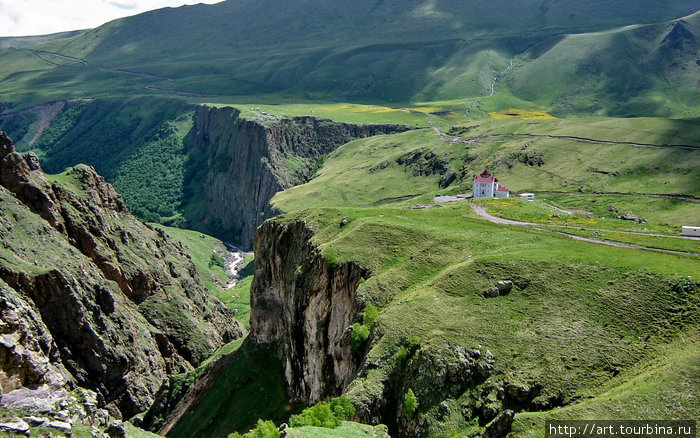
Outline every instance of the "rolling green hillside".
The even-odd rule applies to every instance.
[[[455,126],[448,134],[426,129],[353,141],[330,153],[314,180],[277,194],[272,202],[283,214],[266,222],[259,230],[258,239],[288,244],[282,237],[267,234],[270,228],[294,229],[301,224],[313,231],[312,242],[328,266],[337,266],[337,276],[352,262],[366,268],[369,276],[358,284],[356,301],[379,307],[379,318],[369,323],[367,307],[357,315],[351,336],[353,351],[365,359],[345,392],[357,408],[360,421],[387,424],[392,436],[476,436],[507,408],[516,412],[510,437],[542,437],[546,419],[680,419],[698,416],[692,388],[697,387],[698,308],[696,279],[700,273],[700,241],[678,239],[679,223],[696,224],[699,209],[697,175],[700,157],[697,122],[656,119],[590,119],[488,120]],[[239,428],[256,415],[235,408],[239,395],[228,398],[204,392],[170,432],[171,436],[212,435],[217,427]],[[535,203],[517,199],[433,203],[433,195],[469,192],[471,177],[487,166],[505,186],[515,190],[539,190]],[[483,205],[496,215],[538,223],[530,228],[490,223],[478,217],[471,207]],[[227,383],[230,378],[209,375],[204,382],[219,393],[233,387],[241,394],[259,387],[255,372],[248,387]],[[305,271],[278,255],[286,287],[300,281]],[[501,280],[512,280],[515,286],[509,294],[486,299],[483,292]],[[609,208],[614,204],[621,211],[633,211],[649,221],[643,224],[615,218]],[[415,414],[408,415],[403,398],[410,388],[419,401]],[[293,430],[301,436],[329,436],[336,431]],[[264,403],[257,415],[283,421]],[[254,283],[252,304],[269,291],[257,290]],[[594,237],[595,242],[578,242],[570,236]],[[352,337],[363,325],[368,330],[365,337]],[[637,249],[613,246],[625,242],[637,243]],[[439,187],[453,168],[455,179]],[[236,359],[226,359],[219,364],[228,367]],[[609,229],[590,234],[589,227]],[[257,275],[268,275],[261,265]]]
[[[85,32],[81,30],[62,32],[52,34],[36,36],[6,37],[0,37],[0,49],[14,48],[31,46],[59,39],[69,38]]]
[[[165,94],[191,99],[229,100],[242,96],[272,99],[299,99],[405,103],[409,101],[485,97],[479,104],[490,111],[528,103],[563,114],[584,113],[627,115],[685,116],[696,112],[698,76],[698,15],[678,20],[698,10],[694,1],[656,2],[548,1],[492,2],[434,1],[414,0],[407,2],[365,0],[351,3],[311,0],[293,2],[232,0],[217,4],[165,9],[117,20],[83,34],[30,47],[10,48],[0,53],[0,100],[20,108],[60,99],[142,94]],[[614,80],[624,72],[627,81]]]
[[[697,386],[697,282],[700,266],[697,255],[665,254],[575,241],[547,231],[492,224],[476,217],[466,201],[415,210],[408,204],[327,208],[301,202],[321,187],[320,178],[279,195],[275,204],[287,213],[269,221],[287,226],[303,223],[314,231],[313,241],[328,264],[342,267],[344,262],[357,262],[371,273],[358,287],[358,300],[379,307],[379,318],[371,325],[359,313],[356,324],[368,323],[369,336],[359,341],[358,354],[368,354],[358,374],[346,390],[364,422],[387,422],[392,436],[473,436],[482,434],[485,426],[504,408],[516,410],[512,437],[541,436],[545,419],[588,418],[689,418],[698,414],[689,389]],[[170,434],[176,436],[197,434],[209,436],[222,417],[231,428],[252,414],[230,407],[242,392],[257,388],[257,380],[242,390],[239,383],[229,384],[230,374],[206,383],[220,393],[231,387],[239,389],[231,398],[206,395]],[[358,186],[358,180],[379,184],[411,184],[412,177],[406,174],[341,181],[348,171],[334,165],[347,160],[340,151],[323,166],[328,178],[336,177],[339,184]],[[488,300],[482,292],[504,278],[516,284],[509,294]],[[415,416],[408,416],[402,399],[409,388],[417,394],[418,406]],[[492,361],[493,371],[479,372],[478,357]],[[376,194],[356,195],[357,204],[370,204]],[[478,350],[466,360],[476,368],[463,370],[463,355]],[[277,413],[264,412],[269,403],[263,403],[258,415],[276,418]],[[433,189],[439,178],[431,176]]]
[[[470,190],[472,177],[486,168],[497,175],[501,184],[514,191],[534,191],[651,193],[699,196],[700,192],[696,170],[700,164],[700,128],[697,122],[660,119],[600,119],[515,120],[495,120],[481,121],[455,127],[447,134],[430,128],[389,136],[382,136],[348,143],[329,156],[317,177],[309,183],[280,193],[275,197],[275,205],[284,210],[316,206],[358,206],[391,202],[416,203],[430,203],[435,193]],[[651,147],[633,146],[635,142],[651,145],[678,144],[692,147]],[[443,177],[452,173],[455,179],[447,186],[442,188],[438,185]]]
[[[549,195],[538,192],[538,202],[492,200],[502,214],[554,224],[568,216],[551,204],[585,213],[569,216],[575,227],[604,227],[625,231],[658,228],[677,237],[679,224],[698,220],[698,123],[651,119],[563,120],[491,120],[453,128],[451,137],[424,130],[351,142],[330,155],[314,181],[277,194],[272,203],[286,213],[275,221],[286,223],[304,221],[315,231],[314,240],[332,263],[352,261],[366,267],[373,275],[357,289],[361,298],[380,307],[378,323],[369,338],[367,365],[346,391],[358,408],[376,414],[377,405],[385,406],[382,418],[398,436],[446,436],[457,431],[459,437],[480,434],[492,417],[488,408],[502,403],[516,411],[511,437],[542,437],[545,419],[658,418],[691,418],[698,414],[688,390],[697,383],[697,336],[683,331],[698,324],[697,292],[675,310],[688,317],[688,325],[657,316],[666,305],[645,300],[663,299],[665,287],[656,281],[694,282],[698,275],[699,242],[667,238],[669,247],[693,253],[664,254],[644,249],[623,249],[595,243],[576,242],[558,233],[562,228],[527,229],[487,223],[475,217],[468,201],[433,204],[433,195],[468,191],[470,178],[485,167],[495,172],[501,182],[511,189],[569,192]],[[450,352],[456,345],[489,350],[504,367],[487,378],[472,377],[471,389],[457,390],[466,383],[446,372],[425,370],[432,353],[437,359],[429,366],[451,368]],[[481,292],[500,279],[512,279],[516,291],[493,300],[484,299]],[[642,227],[611,217],[610,204],[650,216]],[[419,396],[418,415],[408,417],[400,401],[409,387]],[[652,148],[604,142],[692,145],[696,148]],[[647,197],[650,193],[692,195],[690,200]],[[448,187],[438,187],[451,167],[458,176]],[[654,238],[637,236],[635,242],[654,248]],[[517,394],[517,386],[533,392],[528,396]],[[605,233],[594,233],[599,239],[616,239]],[[665,331],[654,348],[650,339]],[[672,302],[683,295],[672,292],[667,296]],[[603,192],[622,192],[608,198]]]
[[[680,236],[680,225],[700,225],[700,10],[693,0],[402,0],[229,0],[217,4],[167,8],[111,22],[89,31],[24,39],[0,39],[0,128],[14,137],[28,164],[55,173],[50,183],[73,185],[78,162],[91,165],[122,193],[128,209],[143,220],[185,228],[156,227],[179,241],[209,290],[244,319],[248,338],[227,344],[198,366],[181,369],[164,383],[141,425],[169,436],[220,436],[248,430],[262,419],[281,423],[308,405],[344,394],[358,410],[353,420],[386,427],[395,437],[492,436],[493,420],[515,414],[509,437],[542,437],[544,420],[576,418],[698,418],[700,240]],[[257,252],[236,287],[226,290],[220,238]],[[474,176],[487,168],[513,193],[511,199],[467,199]],[[385,429],[347,422],[333,436],[381,435]],[[328,430],[302,425],[288,429],[288,436],[330,436]],[[517,197],[520,192],[535,192],[533,203]],[[116,239],[108,246],[121,253]],[[1,179],[22,185],[4,173]]]

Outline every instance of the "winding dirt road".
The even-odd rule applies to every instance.
[[[657,248],[634,244],[591,238],[554,230],[543,228],[534,223],[517,221],[496,217],[486,212],[486,207],[470,204],[470,206],[475,213],[491,222],[499,224],[527,227],[542,231],[563,235],[575,240],[617,247],[621,248],[638,249],[677,254],[681,254],[700,255],[700,253],[685,251]],[[593,229],[584,229],[588,231],[606,231],[627,234],[675,238],[690,240],[700,241],[700,238],[687,236],[673,236],[613,230]],[[565,226],[553,225],[562,228],[569,228]],[[581,229],[579,226],[575,228]]]
[[[93,66],[83,59],[53,52],[28,49],[17,49],[30,53],[45,62],[51,65],[57,66],[58,64],[48,60],[43,56],[52,56],[60,59],[67,60],[82,64],[84,66],[89,69],[123,75],[136,76],[162,80],[173,81],[172,78],[145,72],[137,72],[119,69],[113,69]]]
[[[666,149],[670,148],[700,150],[700,146],[694,145],[665,145],[649,144],[629,142],[621,142],[605,140],[600,140],[588,138],[572,136],[545,135],[529,134],[493,134],[475,137],[466,139],[459,136],[455,136],[442,132],[438,127],[433,127],[436,133],[442,137],[450,139],[450,143],[471,144],[485,142],[493,139],[510,138],[514,139],[521,138],[534,139],[538,138],[557,139],[597,144],[608,145],[619,145],[643,148]]]

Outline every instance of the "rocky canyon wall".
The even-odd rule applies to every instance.
[[[352,352],[350,345],[351,324],[362,307],[356,298],[356,291],[359,281],[368,274],[364,268],[352,262],[330,266],[310,240],[313,233],[304,222],[285,223],[268,221],[261,225],[255,239],[255,275],[251,291],[251,327],[250,340],[257,343],[274,343],[278,345],[280,357],[284,361],[286,378],[290,394],[294,401],[311,404],[340,394],[355,376],[362,358]]]
[[[186,371],[201,362],[216,348],[243,334],[231,311],[207,292],[182,246],[129,214],[120,195],[88,166],[77,166],[54,181],[44,174],[35,155],[16,153],[10,140],[0,131],[0,290],[0,385],[3,394],[20,389],[51,388],[61,390],[83,387],[96,391],[101,405],[107,407],[112,415],[128,417],[147,409],[166,375]]]
[[[190,227],[204,231],[235,243],[243,248],[250,249],[257,226],[272,213],[268,203],[277,192],[307,181],[318,158],[331,152],[341,145],[357,138],[407,131],[410,127],[402,125],[356,124],[344,123],[304,116],[285,119],[272,118],[259,121],[240,118],[240,111],[232,107],[216,108],[201,106],[195,112],[194,127],[188,136],[189,156],[193,157],[187,178],[188,192],[185,197],[184,211]]]

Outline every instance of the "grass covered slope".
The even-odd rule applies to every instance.
[[[227,288],[231,277],[225,265],[228,261],[226,245],[219,239],[194,231],[154,224],[157,228],[162,229],[172,238],[181,243],[185,248],[200,277],[211,293],[218,298],[228,307],[235,311],[236,318],[244,327],[249,328],[250,300],[250,289],[253,271],[253,257],[252,252],[242,260],[244,264],[237,274],[240,279],[231,289]]]
[[[347,101],[369,103],[392,103],[484,97],[483,108],[489,112],[523,104],[568,114],[667,115],[687,116],[697,110],[697,68],[690,54],[697,49],[697,16],[680,19],[698,11],[695,3],[689,0],[670,2],[604,2],[600,1],[543,3],[539,0],[482,2],[412,0],[407,2],[363,0],[348,5],[338,1],[307,0],[290,4],[274,0],[258,2],[237,0],[215,4],[163,9],[111,22],[82,34],[33,46],[7,49],[0,54],[0,70],[6,73],[0,81],[0,100],[23,107],[60,99],[152,94],[191,99],[232,99],[237,96],[260,96],[275,101],[286,100]],[[623,73],[635,75],[631,81],[615,81]]]
[[[275,221],[289,222],[304,221],[315,231],[314,241],[333,262],[354,261],[372,272],[358,290],[360,299],[380,307],[379,319],[359,350],[367,353],[366,365],[346,391],[357,407],[361,420],[386,422],[397,436],[443,436],[456,432],[465,437],[483,433],[483,429],[503,408],[516,410],[513,436],[542,436],[545,418],[691,418],[698,415],[692,388],[696,387],[697,331],[700,320],[697,279],[700,272],[698,255],[662,253],[582,242],[548,231],[493,224],[476,217],[467,201],[433,205],[432,195],[468,191],[472,175],[488,167],[509,189],[561,191],[546,201],[562,207],[589,211],[597,218],[608,212],[608,198],[586,192],[600,191],[641,192],[637,197],[618,195],[610,200],[649,217],[649,228],[664,231],[667,223],[697,217],[698,203],[646,197],[642,193],[697,195],[696,173],[700,152],[692,148],[650,148],[618,143],[699,145],[694,123],[651,119],[536,120],[491,120],[455,128],[448,137],[430,129],[354,141],[331,153],[313,181],[277,194],[272,203],[286,213]],[[485,299],[483,292],[501,280],[512,280],[514,288],[508,295]],[[419,403],[414,415],[405,410],[405,394],[411,388]],[[617,230],[632,229],[626,221],[610,219],[603,224]],[[538,218],[547,204],[525,203]],[[452,168],[455,179],[442,188],[438,187]],[[410,208],[422,202],[431,208]]]
[[[378,412],[372,407],[384,402],[385,416],[379,417],[402,435],[417,433],[415,428],[435,437],[455,428],[466,434],[487,423],[500,403],[520,411],[540,411],[574,403],[580,398],[600,396],[599,387],[621,372],[633,374],[638,364],[651,358],[677,335],[687,335],[698,328],[698,290],[677,288],[686,276],[698,277],[700,262],[697,257],[664,255],[579,242],[541,232],[504,228],[475,219],[467,204],[423,210],[412,210],[403,208],[313,209],[286,216],[284,220],[306,220],[317,232],[315,239],[322,247],[333,247],[341,261],[351,260],[366,266],[373,274],[358,290],[361,298],[380,306],[378,325],[370,339],[367,363],[380,364],[363,370],[347,391],[367,421]],[[487,376],[441,377],[441,363],[450,363],[450,352],[458,346],[492,353],[494,371]],[[411,387],[419,399],[417,423],[407,417],[398,399]],[[655,402],[655,391],[636,394],[638,406],[648,404],[655,417],[665,418],[674,413]],[[484,298],[482,291],[507,278],[516,284],[511,294],[493,299]],[[523,399],[499,398],[497,389],[523,385],[529,388]],[[693,385],[688,373],[668,376],[677,385]],[[400,352],[408,341],[419,348],[412,353]],[[436,374],[420,370],[435,359]],[[447,419],[440,406],[443,402],[449,407]],[[694,410],[692,401],[686,401],[683,409]],[[342,218],[349,221],[348,225],[340,226]]]
[[[452,128],[446,136],[430,128],[389,136],[379,136],[347,143],[331,154],[313,181],[278,194],[274,201],[276,206],[285,210],[295,210],[313,206],[359,206],[377,203],[430,203],[434,194],[470,190],[472,177],[487,168],[498,177],[501,184],[513,191],[607,192],[700,195],[695,169],[700,165],[698,122],[663,119],[600,119],[513,120],[483,120]],[[641,147],[613,142],[659,145],[672,144],[689,145],[694,148]],[[455,177],[443,189],[439,185],[441,180],[446,183],[453,172]]]

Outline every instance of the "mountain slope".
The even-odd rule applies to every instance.
[[[697,223],[700,144],[696,120],[588,118],[536,120],[483,120],[456,127],[448,133],[425,129],[355,140],[329,154],[313,180],[277,194],[271,203],[283,213],[257,227],[255,275],[251,289],[251,333],[241,349],[204,372],[185,392],[169,391],[154,428],[166,424],[170,436],[217,436],[251,426],[256,412],[240,408],[246,394],[264,394],[260,387],[275,388],[275,401],[262,400],[257,413],[280,423],[285,421],[283,405],[290,409],[345,393],[357,407],[356,421],[387,424],[393,436],[482,436],[489,424],[510,409],[515,413],[512,437],[544,435],[543,421],[554,418],[635,418],[642,414],[661,419],[698,416],[693,389],[697,384],[698,281],[700,241],[679,239],[679,224]],[[514,190],[555,190],[559,207],[539,192],[536,201],[494,199],[490,205],[541,209],[543,221],[533,228],[494,224],[477,217],[470,207],[488,200],[434,203],[433,196],[469,192],[472,176],[488,166],[504,185]],[[605,239],[603,230],[580,232],[595,242],[581,242],[570,238],[584,227],[611,228],[630,232],[644,248],[620,248]],[[240,368],[252,348],[267,348],[275,369],[249,372],[248,377],[220,371]],[[669,252],[652,248],[657,228],[666,233]],[[404,400],[409,388],[419,400],[415,415],[408,414]],[[634,210],[648,222],[624,221],[613,212]],[[502,282],[512,282],[512,289],[491,299],[486,293]],[[367,302],[379,309],[379,317],[370,319]]]
[[[0,57],[5,60],[0,99],[17,104],[40,103],[33,91],[41,87],[49,100],[137,93],[176,93],[188,98],[207,97],[221,98],[246,95],[367,101],[400,102],[482,96],[496,75],[508,66],[508,61],[518,56],[520,62],[534,60],[571,34],[604,31],[622,26],[662,22],[698,11],[693,1],[633,3],[629,2],[575,1],[470,2],[412,0],[408,2],[364,0],[348,5],[338,1],[305,0],[296,2],[231,0],[217,4],[159,10],[115,21],[78,36],[28,48],[5,50]],[[535,98],[539,104],[552,105],[558,97],[574,91],[589,62],[584,59],[581,72],[567,73],[560,79],[562,87],[552,99]],[[661,74],[649,64],[639,66],[640,75],[651,73],[653,80],[636,85],[644,93],[659,88],[652,82]],[[533,99],[523,83],[508,87],[516,101]],[[612,55],[605,59],[612,70],[625,70],[629,60]],[[656,40],[657,30],[647,30],[635,44],[643,49]],[[596,107],[590,103],[583,108],[560,108],[560,112],[590,111]],[[542,63],[550,74],[557,74],[558,64]],[[597,56],[605,46],[595,43],[589,56]],[[664,61],[672,65],[678,55],[668,52]],[[698,24],[688,21],[691,35]],[[612,105],[600,105],[605,111]]]
[[[200,363],[216,348],[242,335],[241,327],[223,304],[209,295],[183,249],[163,234],[145,225],[129,214],[122,199],[91,167],[79,166],[51,179],[43,173],[34,154],[18,154],[4,133],[0,133],[0,232],[4,241],[0,253],[0,286],[3,290],[2,307],[3,335],[0,382],[3,394],[17,389],[33,391],[42,386],[53,392],[78,386],[97,391],[101,406],[106,406],[112,415],[130,417],[148,407],[162,381],[168,374],[189,370]]]

